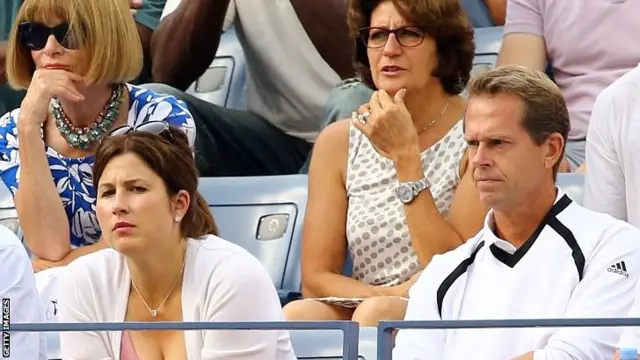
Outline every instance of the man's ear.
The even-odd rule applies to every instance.
[[[553,168],[554,165],[560,161],[561,161],[564,153],[565,141],[562,136],[558,133],[552,133],[546,141],[545,167],[549,168]]]

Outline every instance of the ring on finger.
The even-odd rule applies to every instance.
[[[361,123],[366,124],[368,119],[371,115],[371,112],[369,111],[365,111],[364,113],[358,114],[357,118]]]

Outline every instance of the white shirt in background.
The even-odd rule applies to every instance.
[[[640,230],[607,215],[594,212],[581,207],[558,190],[556,202],[532,237],[519,249],[494,235],[493,212],[489,213],[483,229],[473,238],[453,251],[435,256],[410,291],[410,297],[405,320],[468,320],[625,317],[634,302],[634,289],[640,273]],[[571,360],[576,359],[611,360],[622,330],[618,328],[575,328],[548,328],[417,330],[399,330],[394,351],[394,359],[411,360],[472,360],[512,359],[534,350],[534,360]]]
[[[339,76],[320,55],[297,16],[290,0],[231,0],[225,17],[223,31],[235,24],[238,38],[244,52],[247,68],[247,86],[246,99],[248,111],[262,117],[289,135],[314,142],[323,120],[324,107],[331,91],[341,80]],[[181,0],[168,0],[163,13],[163,17],[174,11]]]
[[[5,299],[10,299],[10,323],[43,323],[43,313],[41,301],[36,289],[34,275],[30,259],[23,245],[16,235],[4,226],[0,226],[0,300],[4,304]],[[10,332],[10,356],[5,358],[0,351],[0,358],[13,360],[47,360],[45,333],[27,332]]]
[[[266,270],[260,262],[241,247],[209,234],[202,240],[188,239],[182,288],[182,313],[184,322],[208,322],[285,321],[276,289]],[[130,291],[130,275],[124,256],[112,249],[105,249],[79,258],[67,266],[67,270],[60,279],[59,292],[59,322],[124,322]],[[288,332],[276,330],[230,330],[226,331],[184,331],[187,360],[296,360]],[[61,348],[64,359],[104,359],[119,360],[122,337],[122,332],[65,332],[61,334]]]
[[[603,91],[598,97],[593,108],[586,142],[586,184],[584,199],[585,207],[597,211],[606,213],[640,227],[640,65],[627,73]]]

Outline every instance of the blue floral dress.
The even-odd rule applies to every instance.
[[[65,209],[69,222],[72,248],[92,244],[98,241],[101,235],[101,231],[95,214],[96,194],[92,184],[92,170],[95,159],[93,155],[81,158],[70,158],[62,156],[53,149],[45,145],[46,153],[53,179]],[[195,141],[195,123],[184,102],[178,100],[172,96],[159,94],[147,89],[127,84],[130,97],[128,124],[135,126],[145,122],[163,120],[174,126],[182,128],[186,132],[192,149]],[[20,109],[16,109],[6,114],[0,118],[0,176],[6,185],[15,195],[19,187],[20,166],[17,127]]]

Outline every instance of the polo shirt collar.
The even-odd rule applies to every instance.
[[[494,232],[495,228],[494,212],[491,208],[485,218],[482,237],[485,245],[489,247],[494,256],[499,260],[512,268],[522,258],[533,244],[546,225],[550,218],[554,218],[572,202],[569,198],[560,188],[556,186],[556,198],[552,207],[536,230],[528,240],[518,249],[512,244],[498,237]]]

